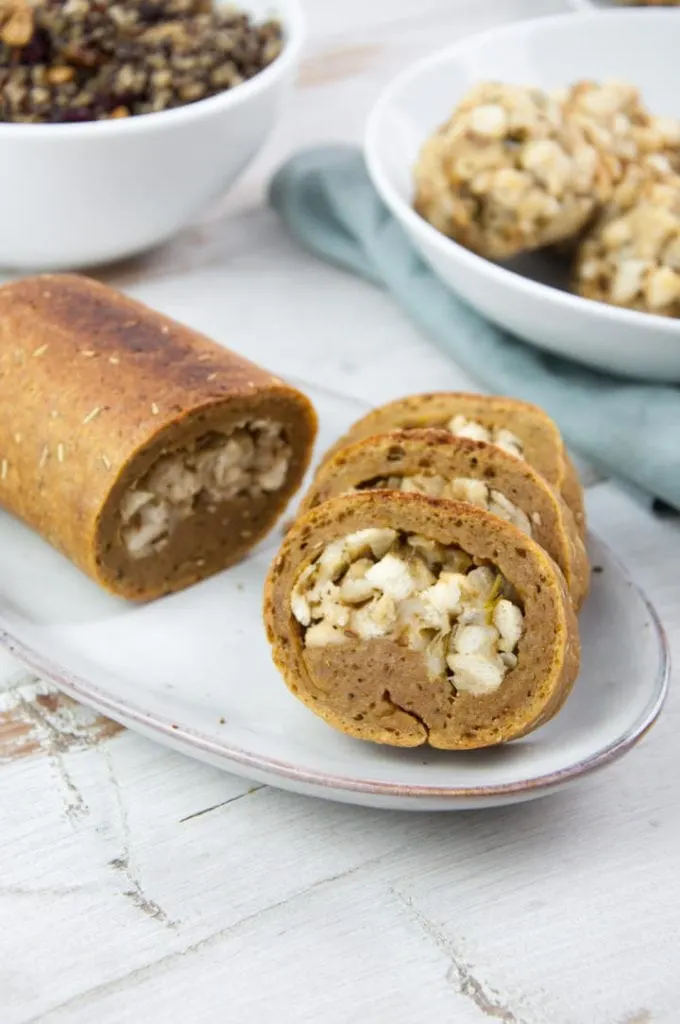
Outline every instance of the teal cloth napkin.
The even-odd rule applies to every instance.
[[[543,407],[558,423],[569,445],[597,466],[632,483],[650,495],[680,510],[680,390],[674,386],[638,383],[593,371],[558,357],[543,353],[485,320],[449,290],[434,275],[415,252],[408,239],[379,198],[370,181],[360,152],[351,146],[334,146],[304,151],[294,156],[276,173],[270,187],[270,202],[293,235],[311,252],[388,290],[410,318],[487,391],[526,399]]]

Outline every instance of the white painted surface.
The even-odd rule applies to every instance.
[[[673,691],[663,718],[635,753],[569,792],[527,806],[453,816],[413,815],[353,808],[260,789],[123,732],[104,742],[105,724],[36,685],[1,654],[0,747],[7,759],[0,765],[0,1023],[5,1024],[133,1024],[217,1021],[238,1024],[375,1024],[677,1024],[680,1010],[679,756],[680,705]],[[177,310],[278,370],[377,401],[412,389],[465,385],[460,374],[406,323],[385,296],[351,278],[316,264],[287,240],[271,214],[257,206],[266,175],[284,153],[312,139],[358,139],[366,112],[385,81],[404,64],[468,30],[560,6],[537,0],[349,0],[342,4],[308,0],[312,37],[301,88],[271,145],[226,203],[162,252],[106,276],[160,305],[173,301]],[[677,609],[679,525],[654,518],[611,484],[595,487],[590,500],[600,529],[656,602],[680,656],[680,623]]]

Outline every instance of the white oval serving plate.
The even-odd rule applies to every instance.
[[[657,114],[680,116],[680,63],[677,59],[678,10],[592,10],[513,23],[462,40],[406,69],[387,87],[370,114],[366,132],[365,151],[368,169],[375,187],[416,248],[443,282],[489,319],[536,346],[605,371],[648,380],[680,381],[680,320],[623,309],[579,297],[567,291],[569,270],[565,260],[545,251],[528,254],[502,265],[482,258],[441,234],[412,209],[412,169],[422,143],[446,118],[471,85],[480,80],[506,81],[552,89],[580,79],[620,78],[637,84],[650,108]]]
[[[264,575],[283,534],[280,526],[246,562],[183,593],[141,607],[108,596],[22,524],[0,512],[0,640],[26,665],[76,698],[157,741],[236,774],[310,795],[359,804],[415,810],[454,810],[516,802],[548,794],[625,754],[654,722],[663,704],[669,671],[668,651],[658,619],[648,601],[601,542],[591,537],[590,550],[595,566],[592,591],[582,615],[583,666],[576,688],[561,715],[528,738],[495,750],[466,753],[389,749],[352,740],[332,730],[292,697],[273,667],[261,620],[261,598]],[[306,385],[323,423],[318,449],[326,447],[365,410],[348,400]]]

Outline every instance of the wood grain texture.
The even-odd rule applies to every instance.
[[[26,681],[0,692],[0,764],[35,754],[58,756],[69,750],[92,747],[122,731],[122,726],[77,703],[45,682],[28,677]]]
[[[295,1024],[678,1024],[680,941],[678,746],[680,700],[673,687],[666,712],[641,747],[618,764],[562,795],[527,805],[467,814],[419,816],[332,805],[250,785],[124,732],[91,744],[92,715],[58,700],[52,713],[36,697],[54,697],[0,651],[0,711],[29,729],[11,743],[41,746],[0,766],[0,1024],[123,1024],[219,1021]],[[278,372],[376,403],[408,392],[472,387],[472,382],[421,336],[382,292],[314,261],[291,242],[260,201],[269,170],[297,145],[330,138],[359,140],[366,113],[385,81],[409,61],[469,31],[512,17],[540,15],[560,5],[542,0],[348,0],[343,5],[307,0],[311,35],[305,74],[338,47],[375,47],[369,58],[343,76],[299,89],[270,145],[234,191],[170,246],[102,276]],[[676,519],[658,519],[612,485],[599,485],[589,497],[593,524],[648,589],[667,626],[676,659],[680,654],[677,585],[680,528]],[[16,694],[84,738],[56,752],[45,746],[47,726],[17,717]]]

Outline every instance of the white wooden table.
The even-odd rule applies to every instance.
[[[659,725],[630,757],[560,796],[503,810],[439,816],[371,811],[305,799],[230,777],[147,742],[71,702],[0,653],[0,1024],[232,1022],[236,1024],[421,1024],[677,1024],[680,1020],[680,703],[674,692]],[[165,250],[107,273],[106,280],[211,333],[275,370],[375,401],[418,389],[460,387],[470,383],[411,327],[380,291],[314,261],[297,249],[262,203],[263,184],[283,155],[314,140],[358,140],[367,111],[385,82],[405,64],[459,35],[500,21],[558,10],[559,0],[309,0],[310,42],[297,93],[267,150],[227,200]],[[665,621],[677,656],[680,643],[678,600],[679,526],[654,517],[611,483],[599,483],[589,493],[592,521],[647,588]]]

